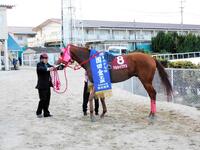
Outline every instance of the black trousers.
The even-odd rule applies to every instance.
[[[14,70],[17,70],[17,65],[14,65]]]
[[[87,112],[87,106],[89,98],[90,92],[89,94],[88,87],[88,82],[84,82],[84,86],[83,99],[83,105],[82,103],[83,112]],[[98,114],[99,106],[99,102],[98,98],[94,98],[95,102],[95,110],[94,108],[96,114],[97,112]]]
[[[36,113],[38,115],[42,114],[42,109],[45,117],[46,114],[47,115],[51,114],[50,113],[48,109],[49,109],[49,107],[51,92],[50,87],[49,89],[38,89],[39,97],[40,99]]]

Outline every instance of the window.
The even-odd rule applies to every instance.
[[[118,49],[110,49],[109,52],[115,54],[121,53],[120,52],[120,50]]]
[[[23,40],[23,36],[22,35],[18,35],[17,39],[18,37],[18,40]]]

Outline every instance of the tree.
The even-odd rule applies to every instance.
[[[165,33],[163,31],[159,31],[161,32],[158,32],[157,36],[153,38],[152,39],[152,47],[154,51],[155,52],[159,52],[164,49],[164,44],[165,46],[164,42],[165,44]]]
[[[158,33],[156,37],[152,38],[152,46],[153,52],[155,52],[160,53],[164,51],[165,52],[176,53],[191,52],[200,51],[200,36],[196,36],[196,35],[189,33],[191,34],[185,35],[178,35],[177,32],[167,33],[165,33],[161,31],[161,32]]]

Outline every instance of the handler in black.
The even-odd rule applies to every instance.
[[[39,97],[40,99],[36,113],[36,114],[39,118],[42,117],[42,111],[43,109],[43,113],[44,117],[50,117],[52,116],[48,110],[50,101],[51,91],[50,87],[52,87],[53,86],[51,81],[50,70],[51,72],[54,68],[53,66],[48,63],[48,55],[45,53],[44,53],[40,55],[40,61],[37,65],[37,72],[38,80],[36,88],[38,89]]]
[[[82,103],[83,115],[86,116],[87,114],[87,106],[89,99],[90,92],[88,90],[88,81],[89,83],[88,77],[86,71],[85,74],[85,79],[84,84],[83,99],[83,105]],[[94,96],[95,107],[94,111],[95,109],[95,115],[96,115],[100,114],[98,113],[99,109],[99,99],[95,97]]]

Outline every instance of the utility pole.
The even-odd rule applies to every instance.
[[[79,8],[80,6],[79,11],[80,9],[79,15],[80,19],[79,17],[81,25],[81,35],[82,39],[81,37],[81,43],[83,47],[84,41],[84,25],[83,18],[82,5],[82,0],[80,0],[79,3]]]
[[[64,35],[63,22],[64,18],[63,17],[63,0],[61,0],[61,37],[60,48],[66,47],[64,45]]]
[[[136,36],[136,22],[134,18],[134,49],[136,50],[137,49]]]
[[[9,69],[9,57],[8,53],[7,40],[5,40],[4,43],[4,52],[5,66],[5,70],[8,71]]]
[[[70,15],[69,18],[70,16],[70,24],[69,22],[70,28],[70,38],[69,36],[70,43],[73,43],[73,17],[72,13],[73,9],[72,11],[73,7],[72,6],[72,2],[73,1],[69,0],[69,7],[68,7]]]
[[[183,24],[183,18],[184,8],[183,4],[185,1],[186,0],[181,0],[181,8],[180,6],[181,12],[181,24]]]
[[[75,0],[71,1],[73,0],[62,0],[62,24],[63,28],[62,26],[63,34],[63,43],[66,45],[74,42],[75,22],[74,18],[75,12],[74,13],[75,9],[74,5],[75,1],[74,3]]]

